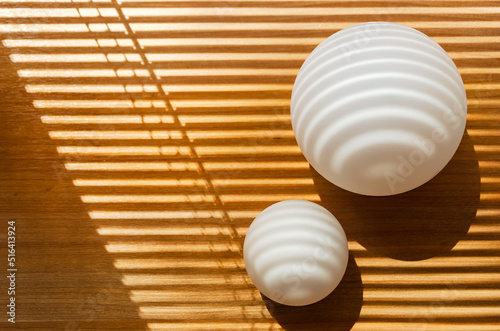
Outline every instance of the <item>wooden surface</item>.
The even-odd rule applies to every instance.
[[[48,330],[350,330],[500,330],[500,1],[192,1],[63,1],[10,1],[0,1],[1,191],[1,256],[1,329]],[[467,90],[469,108],[467,130],[457,154],[441,174],[421,188],[400,196],[380,198],[361,197],[335,188],[310,169],[294,141],[289,118],[289,99],[294,78],[305,57],[324,39],[341,28],[373,20],[398,22],[421,30],[443,46],[458,66]],[[242,245],[246,229],[257,214],[271,203],[292,198],[315,200],[334,213],[346,230],[351,256],[347,272],[337,291],[318,304],[301,308],[282,307],[262,297],[247,277],[242,258]],[[16,220],[17,259],[16,296],[16,325],[7,324],[6,242],[7,220]]]

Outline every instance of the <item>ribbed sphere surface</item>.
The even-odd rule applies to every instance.
[[[279,303],[294,306],[300,306],[314,303],[324,298],[335,289],[343,277],[348,261],[348,246],[346,236],[340,224],[328,210],[312,202],[301,200],[285,200],[272,205],[260,213],[252,223],[248,230],[244,244],[244,258],[246,270],[255,286],[267,297]]]
[[[429,180],[445,167],[459,146],[465,127],[467,108],[465,89],[457,68],[445,51],[435,42],[424,34],[412,28],[397,24],[384,22],[373,22],[356,25],[339,31],[322,42],[308,57],[299,71],[293,89],[291,104],[292,127],[297,141],[303,153],[312,166],[324,177],[337,186],[355,193],[378,196],[397,194],[416,188]]]

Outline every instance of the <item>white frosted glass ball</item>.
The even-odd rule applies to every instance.
[[[458,70],[452,60],[440,46],[425,34],[406,26],[384,22],[370,22],[349,27],[334,34],[321,43],[308,57],[301,68],[294,84],[291,102],[291,113],[293,130],[297,141],[305,157],[320,174],[335,185],[352,192],[367,195],[382,196],[406,192],[427,182],[443,169],[457,150],[464,132],[467,112],[467,103],[464,85]]]
[[[247,272],[254,285],[266,296],[272,300],[279,303],[292,306],[301,306],[314,303],[326,297],[337,287],[345,272],[348,260],[348,244],[343,228],[337,220],[329,211],[315,203],[303,200],[286,200],[274,204],[267,208],[258,215],[249,227],[244,244],[244,259]]]

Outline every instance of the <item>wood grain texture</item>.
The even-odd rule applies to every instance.
[[[500,1],[249,1],[112,1],[10,1],[0,1],[0,112],[1,152],[0,193],[2,270],[6,270],[6,220],[17,220],[17,324],[7,323],[3,307],[0,328],[26,330],[488,330],[500,330]],[[306,56],[324,39],[340,29],[358,23],[375,20],[402,23],[426,33],[448,52],[460,70],[466,87],[469,107],[467,131],[455,156],[443,172],[421,188],[399,196],[378,198],[357,196],[334,187],[312,171],[297,146],[290,126],[289,101],[294,78]],[[344,280],[328,298],[314,305],[296,308],[281,306],[260,295],[247,276],[241,255],[245,232],[254,217],[271,203],[292,198],[315,200],[338,217],[349,239],[350,259]],[[0,271],[2,305],[7,302],[5,271]]]

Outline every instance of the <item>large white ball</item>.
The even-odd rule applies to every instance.
[[[255,286],[267,297],[279,303],[294,306],[300,306],[314,303],[326,297],[337,287],[345,272],[348,260],[348,245],[346,237],[341,225],[331,213],[324,208],[312,202],[301,200],[286,200],[274,204],[262,211],[254,220],[248,230],[244,244],[244,258],[246,270]]]
[[[291,103],[292,126],[297,141],[303,153],[312,166],[324,177],[337,186],[355,193],[378,196],[397,194],[416,188],[434,177],[449,162],[459,145],[465,128],[467,105],[464,85],[457,68],[449,56],[436,42],[417,30],[398,24],[382,22],[371,22],[350,27],[336,33],[325,40],[308,57],[301,68],[294,84]]]

